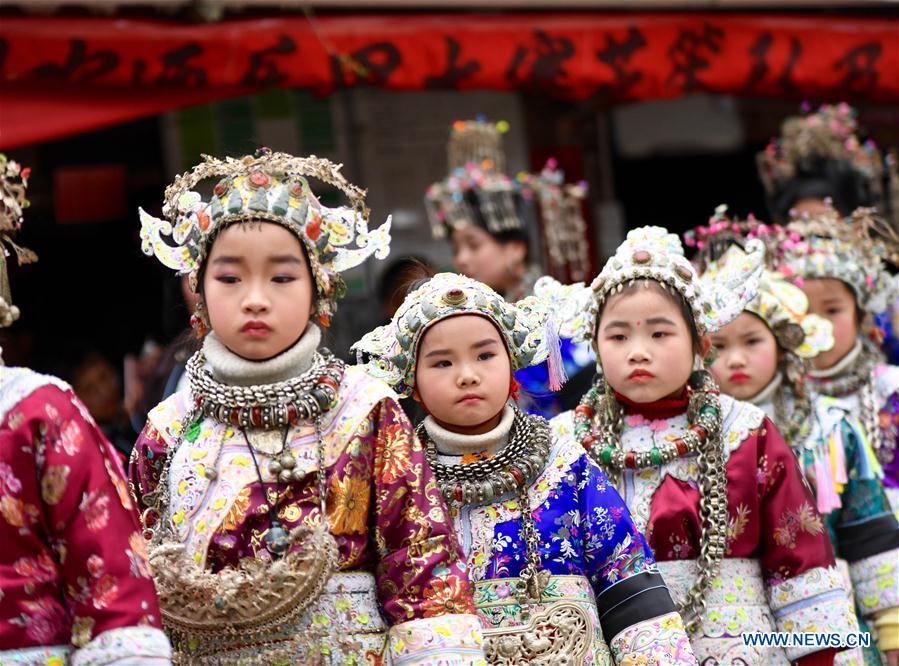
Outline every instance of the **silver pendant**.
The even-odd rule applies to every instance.
[[[246,429],[246,434],[249,441],[255,451],[269,456],[273,456],[281,451],[284,438],[283,430]]]

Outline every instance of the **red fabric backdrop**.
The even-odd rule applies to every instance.
[[[179,107],[224,98],[271,86],[303,87],[325,95],[345,86],[372,85],[395,90],[448,88],[518,90],[567,99],[587,99],[596,96],[611,100],[669,98],[700,91],[752,96],[899,101],[899,17],[686,13],[682,14],[536,13],[489,14],[459,13],[347,16],[258,18],[203,24],[110,18],[5,17],[0,27],[0,147],[11,148]]]

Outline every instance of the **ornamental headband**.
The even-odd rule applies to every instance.
[[[524,223],[519,207],[521,192],[519,183],[505,174],[505,157],[502,145],[502,134],[508,130],[508,124],[504,122],[494,123],[476,120],[453,122],[447,147],[449,174],[445,179],[428,187],[425,197],[426,209],[434,238],[445,238],[456,230],[472,224],[483,226],[491,234],[524,229]]]
[[[558,340],[553,331],[547,328],[547,313],[545,305],[532,295],[514,304],[506,301],[488,286],[467,277],[452,273],[440,273],[407,295],[389,323],[379,327],[366,334],[351,347],[361,362],[364,354],[370,358],[365,365],[369,374],[385,381],[401,396],[411,395],[413,389],[419,344],[425,331],[435,323],[452,316],[470,314],[484,316],[496,325],[506,345],[514,370],[540,363],[552,354],[558,357]]]
[[[0,300],[0,326],[7,327],[17,320],[20,314],[19,308],[12,303],[7,271],[7,259],[9,252],[5,246],[9,246],[15,253],[17,261],[20,265],[37,261],[37,254],[16,244],[13,240],[13,236],[20,229],[23,222],[23,210],[30,205],[25,195],[30,168],[23,168],[16,162],[8,159],[4,154],[0,153],[0,247]]]
[[[434,238],[441,239],[450,236],[456,230],[472,225],[483,227],[493,235],[514,231],[524,232],[530,228],[522,201],[528,200],[534,202],[548,261],[547,270],[552,274],[572,280],[585,280],[590,272],[589,249],[586,224],[582,212],[582,202],[586,197],[586,183],[565,183],[563,174],[554,158],[550,158],[538,174],[522,172],[513,178],[505,174],[505,156],[502,145],[502,136],[508,129],[508,123],[474,120],[453,122],[447,148],[449,174],[445,179],[428,187],[425,197],[426,209]]]
[[[852,288],[860,308],[871,314],[883,312],[899,295],[899,281],[887,271],[886,261],[895,264],[899,261],[899,240],[887,223],[870,208],[858,208],[849,218],[843,219],[832,209],[820,215],[795,219],[785,227],[779,246],[778,269],[789,279],[798,284],[804,279],[829,278],[841,280]]]
[[[794,353],[801,358],[809,359],[832,348],[834,342],[832,325],[830,321],[808,312],[808,300],[803,291],[776,271],[764,270],[758,284],[758,291],[755,297],[746,305],[745,309],[761,318],[772,332],[782,349]],[[702,282],[710,286],[719,279],[720,272],[727,271],[728,264],[744,262],[745,253],[738,245],[731,245],[719,259],[710,263],[700,278]]]
[[[217,233],[234,222],[265,221],[280,224],[295,234],[305,247],[317,289],[316,312],[325,325],[336,310],[336,302],[345,292],[345,285],[339,273],[359,265],[371,255],[383,260],[389,253],[391,218],[374,230],[368,230],[368,210],[364,204],[365,191],[347,182],[340,172],[341,166],[316,156],[298,157],[262,149],[254,156],[219,159],[204,155],[204,161],[179,177],[166,189],[162,221],[140,209],[142,249],[147,255],[154,255],[166,266],[191,277],[191,288],[197,292],[198,273]],[[348,198],[351,207],[329,208],[321,204],[309,186],[309,176],[336,188]],[[218,179],[207,202],[192,188],[209,179]],[[174,244],[165,241],[162,236],[170,236]]]
[[[633,229],[588,288],[581,284],[563,285],[550,278],[541,278],[535,286],[535,295],[549,304],[558,327],[560,336],[578,341],[593,339],[597,315],[605,301],[634,280],[655,280],[681,295],[692,311],[699,335],[713,332],[734,319],[754,296],[763,267],[764,247],[760,241],[752,240],[747,243],[748,252],[742,259],[727,266],[712,285],[700,282],[693,265],[685,258],[679,238],[663,228],[650,226]]]
[[[772,189],[776,183],[793,177],[803,161],[815,156],[848,162],[857,170],[872,179],[882,174],[883,157],[872,140],[861,142],[858,137],[857,111],[846,102],[835,104],[823,104],[817,111],[787,118],[782,125],[780,137],[773,138],[762,152],[757,157],[763,182],[768,189]]]
[[[877,205],[881,213],[887,215],[892,209],[892,215],[899,223],[898,212],[887,191],[892,189],[892,196],[896,198],[895,188],[899,183],[895,157],[885,157],[872,140],[860,140],[857,111],[846,102],[836,104],[824,104],[815,112],[805,105],[803,109],[804,115],[788,117],[783,123],[780,136],[772,139],[763,151],[759,152],[756,157],[760,178],[770,198],[777,197],[794,178],[818,176],[823,179],[828,172],[833,179],[840,173],[851,174],[859,180],[863,195],[855,204],[866,203]],[[837,196],[837,191],[828,196]],[[828,164],[835,168],[826,169]]]

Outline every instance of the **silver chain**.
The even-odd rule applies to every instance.
[[[157,484],[153,491],[143,495],[141,499],[146,509],[141,513],[142,534],[147,541],[154,545],[161,543],[164,537],[163,532],[171,532],[170,516],[168,516],[169,507],[168,479],[174,453],[178,450],[188,429],[203,419],[203,414],[197,407],[186,413],[180,423],[180,432],[174,443],[167,448],[167,456]],[[317,476],[322,526],[327,524],[327,514],[326,505],[328,484],[326,476],[325,455],[321,426],[322,414],[314,418],[316,437],[316,448],[318,467]],[[150,514],[155,514],[156,520],[154,527],[149,527],[147,520]]]
[[[728,521],[727,488],[720,408],[716,384],[708,372],[702,371],[693,375],[690,382],[692,389],[687,411],[688,421],[701,427],[707,432],[704,440],[690,430],[682,437],[687,450],[679,455],[659,446],[660,463],[651,461],[645,456],[635,455],[637,469],[661,466],[682,455],[696,452],[699,471],[700,511],[701,533],[697,581],[690,589],[680,611],[689,632],[695,632],[700,628],[706,603],[705,594],[718,573],[727,548],[727,527]],[[623,411],[614,396],[606,388],[605,383],[601,381],[587,393],[581,405],[592,408],[598,437],[604,445],[614,447],[613,453],[604,460],[595,451],[601,447],[594,444],[588,451],[617,486],[620,482],[620,474],[625,468],[626,452],[621,450],[621,433],[623,429]],[[576,435],[579,441],[583,441],[590,427],[585,414],[576,415]]]
[[[544,469],[552,446],[550,427],[546,420],[538,416],[525,414],[516,408],[508,442],[504,448],[494,456],[468,464],[448,465],[439,462],[436,446],[428,435],[423,423],[416,427],[416,434],[425,445],[427,461],[434,473],[446,503],[465,504],[488,501],[519,488]]]
[[[837,377],[822,379],[812,377],[810,381],[817,392],[830,397],[843,397],[857,392],[870,380],[871,374],[878,362],[882,360],[882,354],[873,343],[863,339],[861,351],[848,370]]]
[[[776,423],[788,445],[792,447],[801,447],[811,428],[811,420],[812,404],[806,384],[807,363],[791,352],[785,355],[785,364],[784,373],[786,381],[777,388],[773,401],[774,405]],[[789,403],[792,396],[792,404]]]
[[[334,357],[327,349],[314,352],[311,368],[297,376],[283,381],[260,385],[238,386],[217,382],[206,367],[206,360],[201,350],[197,352],[187,361],[186,368],[192,396],[203,415],[243,428],[252,427],[267,429],[279,429],[293,423],[315,419],[334,402],[345,368],[343,361]]]
[[[526,562],[519,575],[517,595],[522,602],[539,602],[546,584],[542,573],[538,534],[531,510],[528,491],[531,483],[545,468],[553,444],[549,423],[540,416],[524,414],[516,408],[508,443],[498,454],[486,459],[467,464],[446,465],[438,461],[436,446],[421,423],[416,429],[416,434],[425,445],[427,458],[442,494],[449,504],[470,504],[493,500],[513,490],[518,490],[520,514],[521,535],[526,547]]]

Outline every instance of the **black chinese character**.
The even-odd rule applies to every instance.
[[[167,85],[203,87],[207,81],[207,75],[204,69],[190,64],[188,60],[202,54],[204,50],[200,44],[194,43],[188,43],[181,47],[165,53],[162,58],[163,71],[156,80],[156,84]]]
[[[35,67],[30,74],[38,78],[52,79],[76,82],[86,82],[102,76],[112,71],[118,66],[120,59],[118,54],[110,50],[99,50],[89,54],[86,42],[80,39],[71,39],[70,44],[70,52],[66,62],[62,65],[48,63]]]
[[[251,53],[249,67],[242,80],[242,85],[253,86],[275,86],[286,80],[289,76],[280,71],[269,56],[284,55],[296,52],[297,48],[293,39],[286,35],[281,35],[276,45]]]
[[[844,87],[856,92],[872,89],[876,84],[879,76],[875,65],[882,53],[882,45],[877,42],[866,42],[851,49],[833,65],[837,72],[846,68],[847,72],[840,83],[840,87]]]
[[[749,90],[753,89],[763,81],[771,70],[767,61],[768,55],[774,40],[773,35],[769,32],[761,35],[751,46],[749,50],[753,63],[745,88]],[[790,38],[790,53],[788,61],[775,82],[782,91],[789,93],[796,93],[798,89],[792,78],[793,71],[802,53],[802,46],[798,38],[794,36]]]
[[[446,70],[441,74],[437,76],[427,78],[425,82],[425,87],[430,89],[455,88],[461,80],[480,70],[482,65],[475,60],[470,60],[462,64],[458,63],[461,53],[461,47],[458,41],[450,37],[445,37],[448,53],[448,62]]]
[[[677,39],[668,52],[672,65],[672,71],[667,81],[670,84],[682,77],[682,87],[685,92],[693,91],[700,87],[701,83],[697,77],[697,72],[710,68],[709,52],[713,54],[720,53],[724,32],[719,28],[709,24],[704,24],[702,33],[697,33],[691,30],[681,30]]]
[[[568,76],[563,64],[575,54],[575,48],[572,39],[561,37],[552,37],[542,31],[538,30],[534,32],[538,43],[533,52],[533,60],[530,64],[530,71],[520,74],[518,70],[525,66],[532,49],[526,46],[519,46],[506,72],[506,76],[522,89],[532,92],[544,92],[554,95],[565,96],[571,88],[561,81]]]
[[[605,47],[596,53],[598,59],[610,67],[616,76],[613,86],[604,86],[604,88],[615,87],[619,93],[623,93],[642,79],[642,72],[635,70],[630,70],[626,67],[635,53],[646,47],[647,42],[644,36],[635,26],[631,26],[626,37],[621,42],[616,41],[612,35],[606,35]]]

